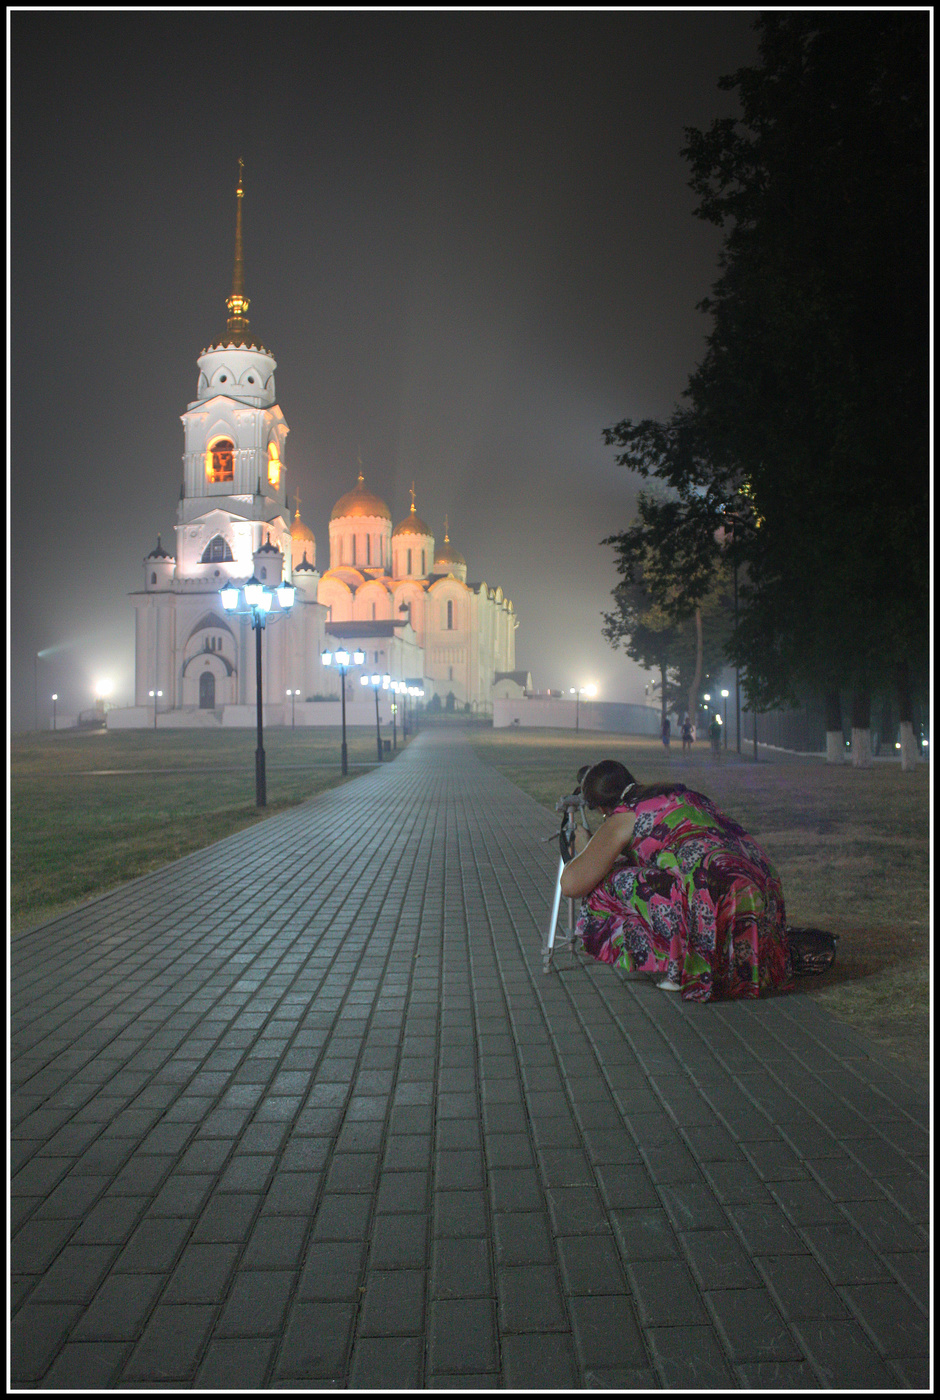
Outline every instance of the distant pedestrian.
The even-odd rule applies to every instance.
[[[662,720],[661,735],[663,746],[668,750],[670,746],[671,730],[671,724],[667,715]]]
[[[687,750],[691,751],[694,736],[691,721],[687,714],[684,718],[682,726],[682,743],[684,752]]]
[[[709,726],[709,733],[712,754],[716,761],[720,759],[721,739],[722,727],[720,718],[716,712],[713,716]]]

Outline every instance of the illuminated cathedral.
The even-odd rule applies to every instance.
[[[184,435],[183,474],[172,553],[158,540],[144,561],[144,589],[132,594],[136,613],[135,705],[109,712],[110,727],[215,725],[250,726],[256,714],[256,649],[249,611],[226,613],[219,591],[231,583],[241,589],[252,577],[269,589],[288,581],[296,591],[289,611],[273,604],[262,632],[262,696],[266,723],[335,724],[339,692],[340,676],[322,657],[341,649],[365,654],[361,667],[350,665],[346,680],[350,722],[374,722],[373,693],[360,685],[360,675],[378,672],[423,688],[426,703],[436,694],[449,708],[489,714],[495,689],[522,692],[526,678],[515,671],[515,612],[501,588],[468,581],[466,561],[450,542],[446,521],[442,545],[416,511],[414,485],[409,513],[393,528],[389,506],[366,488],[361,463],[357,484],[334,505],[329,522],[329,568],[319,574],[314,533],[301,521],[299,496],[291,518],[286,461],[287,424],[275,397],[275,357],[251,334],[244,285],[242,237],[243,181],[240,173],[237,191],[234,271],[225,333],[199,355],[196,397],[182,415]]]

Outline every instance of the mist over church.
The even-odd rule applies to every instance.
[[[199,355],[196,397],[181,416],[184,430],[183,473],[172,554],[159,539],[144,561],[144,588],[132,594],[136,613],[135,705],[108,712],[109,728],[152,725],[156,703],[161,726],[253,725],[256,711],[255,641],[249,616],[224,611],[219,590],[256,579],[271,590],[286,581],[296,588],[294,606],[286,613],[273,604],[263,631],[262,698],[266,723],[335,724],[337,707],[319,701],[339,698],[340,676],[320,660],[323,652],[362,650],[364,666],[350,666],[346,682],[351,722],[374,722],[373,694],[360,684],[360,674],[379,672],[424,688],[426,701],[434,696],[477,713],[491,713],[494,696],[521,697],[527,677],[515,669],[516,613],[500,587],[468,581],[466,561],[450,541],[446,521],[441,544],[418,513],[412,485],[410,510],[394,528],[388,504],[367,489],[361,467],[354,487],[333,506],[329,524],[328,568],[318,572],[315,534],[302,521],[298,496],[291,517],[286,448],[289,429],[276,397],[274,356],[250,332],[244,281],[242,237],[243,181],[238,175],[234,271],[225,333]]]

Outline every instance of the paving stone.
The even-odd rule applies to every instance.
[[[370,1270],[365,1274],[364,1290],[357,1326],[359,1336],[371,1335],[421,1334],[423,1330],[425,1303],[426,1275],[424,1270],[405,1270],[388,1271]]]
[[[138,1336],[145,1320],[167,1282],[167,1275],[159,1273],[111,1274],[98,1289],[92,1301],[70,1334],[70,1341],[130,1341]]]
[[[927,1317],[911,1306],[905,1290],[893,1283],[848,1286],[839,1291],[883,1357],[926,1357],[929,1353],[930,1330]]]
[[[151,1316],[141,1339],[124,1368],[124,1378],[132,1380],[177,1380],[189,1378],[195,1371],[196,1363],[215,1318],[215,1309],[209,1306],[173,1305],[158,1305]]]
[[[703,1389],[730,1390],[734,1388],[733,1374],[715,1331],[709,1325],[678,1327],[667,1326],[646,1328],[644,1332],[664,1388],[694,1391]]]
[[[792,1335],[803,1351],[805,1358],[813,1364],[825,1388],[861,1389],[874,1391],[896,1388],[895,1378],[880,1357],[863,1330],[856,1322],[824,1318],[820,1319],[794,1319],[791,1323]]]
[[[129,1355],[130,1347],[128,1343],[106,1343],[95,1341],[91,1342],[68,1342],[59,1352],[51,1367],[46,1371],[43,1381],[44,1388],[75,1391],[84,1390],[101,1390],[113,1387],[122,1368],[125,1358]]]
[[[431,1295],[436,1298],[465,1298],[479,1296],[492,1296],[494,1291],[490,1245],[486,1238],[445,1238],[435,1239],[432,1256]]]
[[[849,1314],[841,1297],[830,1284],[817,1261],[809,1254],[789,1254],[779,1256],[767,1255],[755,1261],[756,1267],[766,1282],[783,1316],[788,1319],[821,1317],[846,1318]]]
[[[323,1242],[314,1240],[308,1245],[299,1281],[297,1296],[302,1301],[317,1299],[332,1300],[359,1299],[360,1281],[365,1251],[365,1245],[358,1240]]]
[[[482,1299],[435,1300],[430,1303],[428,1327],[428,1360],[432,1371],[440,1376],[485,1374],[496,1370],[498,1366],[494,1300]]]
[[[800,1361],[801,1352],[767,1290],[763,1288],[736,1290],[714,1290],[703,1295],[715,1325],[734,1361]]]
[[[422,1337],[410,1336],[359,1336],[356,1340],[353,1350],[349,1376],[349,1386],[354,1389],[385,1390],[391,1389],[414,1390],[422,1388],[424,1341]]]
[[[242,1391],[262,1388],[276,1344],[273,1339],[245,1338],[226,1338],[213,1335],[195,1378],[195,1387],[199,1389],[236,1389]]]
[[[508,1389],[557,1391],[578,1388],[580,1376],[572,1335],[568,1333],[546,1333],[540,1331],[502,1336],[500,1345],[504,1384]]]
[[[602,1371],[607,1368],[620,1367],[645,1367],[647,1363],[645,1347],[627,1295],[615,1295],[610,1297],[572,1297],[569,1302],[570,1313],[577,1354],[583,1371]]]

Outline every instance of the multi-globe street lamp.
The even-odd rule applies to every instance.
[[[301,694],[300,689],[287,689],[286,693],[291,699],[291,710],[292,720],[291,727],[294,728],[295,724],[295,698]]]
[[[163,693],[162,690],[149,690],[149,696],[153,699],[154,705],[154,729],[157,730],[157,700],[162,697]]]
[[[281,612],[278,616],[288,616],[294,603],[296,590],[286,580],[271,590],[253,575],[241,590],[231,582],[219,592],[223,609],[230,614],[236,614],[241,591],[247,610],[238,615],[249,616],[256,636],[256,689],[257,711],[256,785],[256,806],[266,806],[266,777],[263,738],[262,695],[262,654],[261,633],[265,626],[275,592]]]
[[[380,726],[378,697],[379,689],[388,689],[390,685],[390,678],[387,672],[384,676],[379,674],[363,675],[360,679],[361,685],[366,686],[370,684],[374,690],[376,722],[377,755],[378,763],[382,763],[382,743]]]
[[[340,649],[334,653],[327,651],[321,652],[321,663],[328,668],[335,665],[340,674],[341,680],[342,720],[341,769],[342,775],[346,776],[348,772],[347,745],[346,736],[346,675],[351,660],[357,667],[365,662],[365,653],[359,650],[355,651],[350,658],[349,652],[344,649]]]

